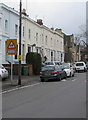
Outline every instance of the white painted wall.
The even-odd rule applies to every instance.
[[[1,17],[0,15],[1,19],[1,27],[0,32],[1,30],[0,34],[0,38],[2,43],[1,54],[2,58],[1,56],[2,59],[2,63],[4,64],[7,63],[6,60],[12,60],[10,58],[12,57],[9,55],[6,56],[6,52],[5,43],[7,39],[17,39],[18,41],[18,35],[15,35],[15,25],[16,23],[19,27],[19,19],[18,12],[13,9],[9,8],[10,7],[3,5],[5,4],[0,4],[0,8],[1,12],[0,10]],[[5,20],[7,20],[7,31],[5,31]],[[14,60],[14,55],[13,58]]]

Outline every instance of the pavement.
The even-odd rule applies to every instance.
[[[2,91],[5,91],[10,90],[15,88],[19,88],[20,87],[29,85],[38,83],[39,81],[40,83],[40,79],[39,75],[34,76],[36,75],[30,76],[21,76],[21,85],[18,85],[18,76],[14,75],[11,81],[11,76],[9,76],[9,78],[5,80],[3,80],[1,84],[2,84]]]

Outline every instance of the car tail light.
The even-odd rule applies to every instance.
[[[58,74],[60,72],[53,72],[53,74]]]
[[[40,75],[42,75],[42,72],[40,72]]]

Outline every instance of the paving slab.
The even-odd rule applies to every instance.
[[[2,81],[2,91],[4,91],[12,89],[19,87],[20,87],[29,85],[34,84],[38,82],[40,82],[40,78],[39,75],[35,75],[37,76],[21,76],[21,85],[19,86],[18,83],[18,76],[13,76],[13,78],[11,81],[11,76],[9,76],[9,78],[5,80]]]

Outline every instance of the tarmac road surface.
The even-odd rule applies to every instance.
[[[61,81],[52,81],[36,84],[33,85],[25,88],[23,89],[18,89],[7,93],[3,93],[2,96],[2,102],[3,100],[2,107],[2,112],[3,118],[86,118],[86,73],[76,73],[75,77],[68,78]]]

